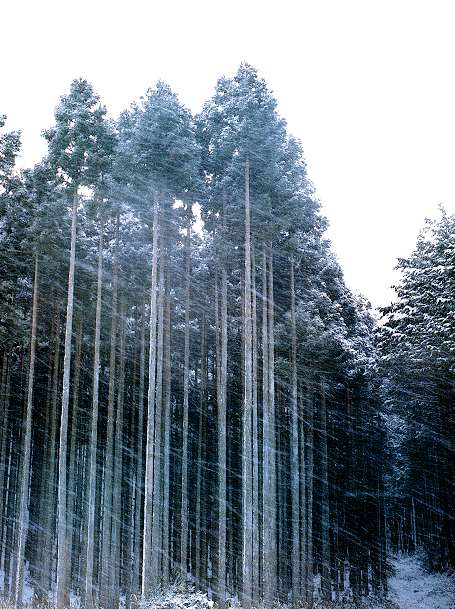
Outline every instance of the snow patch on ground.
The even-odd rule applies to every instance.
[[[389,580],[389,600],[370,598],[363,599],[356,602],[352,600],[328,605],[321,601],[315,600],[315,609],[330,607],[344,609],[455,609],[455,574],[428,573],[425,569],[422,561],[419,557],[401,554],[390,557],[390,562],[396,572]],[[155,592],[147,601],[132,605],[139,609],[215,609],[215,604],[207,595],[184,586],[172,585],[167,591],[162,590]],[[33,596],[33,588],[25,584],[24,591],[24,603],[30,603]],[[4,590],[4,574],[0,569],[0,591]],[[229,607],[241,607],[237,599],[230,599]],[[80,607],[80,599],[72,599],[71,606],[75,608]]]
[[[401,609],[455,609],[455,577],[451,575],[438,573],[428,573],[424,568],[421,561],[416,556],[398,555],[391,558],[391,563],[395,570],[395,575],[389,579],[389,598]]]
[[[140,602],[139,609],[214,609],[214,602],[208,599],[207,595],[187,588],[183,586],[173,585],[168,590],[158,591],[152,595],[144,602]]]

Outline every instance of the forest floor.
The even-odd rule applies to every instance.
[[[329,607],[373,609],[455,609],[455,574],[439,573],[429,573],[425,568],[423,561],[416,555],[399,554],[391,557],[390,562],[395,574],[389,578],[389,600],[385,601],[380,599],[366,598],[354,605],[352,601],[346,605],[331,605]],[[206,595],[199,593],[191,593],[174,588],[156,596],[143,609],[213,609],[214,603],[208,600]],[[0,570],[0,609],[14,609],[12,605],[1,599],[3,587],[3,574]],[[34,591],[25,585],[25,599],[26,604],[30,603]],[[316,602],[315,609],[328,606]],[[79,603],[73,603],[76,608]],[[234,605],[240,609],[240,605]]]
[[[390,561],[396,573],[389,580],[389,597],[398,609],[455,609],[455,576],[442,573],[428,573],[420,559],[415,555],[394,555]]]

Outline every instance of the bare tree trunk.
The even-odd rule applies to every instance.
[[[225,247],[222,241],[222,251],[223,255],[221,275],[221,342],[220,338],[220,331],[218,316],[218,288],[217,275],[215,275],[215,310],[217,381],[218,425],[218,579],[217,586],[218,602],[222,608],[226,602],[226,572],[227,550],[227,420],[227,370],[228,348],[227,317],[227,276]],[[223,192],[223,229],[222,234],[224,240],[226,229],[226,194]]]
[[[157,350],[155,406],[155,436],[154,459],[154,479],[153,502],[152,545],[154,554],[156,558],[156,562],[155,567],[158,580],[162,572],[160,568],[162,564],[162,543],[163,539],[162,522],[162,501],[163,481],[162,468],[163,464],[162,453],[162,432],[163,410],[163,343],[164,321],[164,261],[165,251],[163,245],[163,240],[161,240],[160,247],[159,282],[158,319]]]
[[[314,430],[313,411],[314,407],[313,402],[313,380],[309,376],[307,384],[307,439],[306,443],[307,449],[307,486],[307,543],[306,556],[307,560],[306,579],[306,601],[309,609],[313,608],[313,594],[314,590],[313,571],[313,478],[314,456]]]
[[[142,300],[140,351],[138,406],[137,447],[136,479],[135,500],[134,525],[134,548],[133,581],[132,587],[135,592],[140,589],[142,546],[141,524],[142,522],[142,508],[144,496],[143,463],[143,429],[144,407],[145,355],[145,302]]]
[[[59,388],[60,340],[60,304],[57,298],[56,305],[55,338],[53,367],[52,390],[52,397],[50,407],[50,418],[47,426],[48,432],[47,442],[48,446],[45,454],[46,475],[42,479],[42,490],[40,500],[40,533],[42,537],[39,545],[41,552],[40,594],[43,594],[45,602],[48,602],[47,596],[51,589],[52,577],[52,565],[54,553],[55,514],[56,458],[56,449],[58,394]]]
[[[171,324],[170,315],[171,311],[170,290],[170,271],[168,266],[166,283],[165,298],[166,307],[165,314],[164,365],[164,400],[163,405],[164,427],[164,446],[163,457],[164,461],[163,472],[163,585],[168,586],[170,579],[171,559],[170,536],[170,468],[171,449],[170,447],[171,433],[171,328]]]
[[[307,434],[306,427],[306,417],[304,403],[305,397],[300,383],[297,394],[299,418],[299,441],[300,461],[299,465],[300,489],[300,508],[301,512],[300,517],[301,526],[300,551],[301,556],[300,569],[300,596],[302,601],[306,600],[307,578],[306,572],[308,559],[307,552],[307,532],[308,534],[307,524],[308,520],[307,515],[308,506],[307,501],[307,461],[306,438]]]
[[[6,517],[6,513],[5,509],[7,504],[5,495],[7,485],[5,480],[7,472],[7,451],[9,436],[9,401],[7,388],[10,383],[11,369],[12,346],[9,346],[4,349],[2,374],[1,397],[2,416],[1,420],[2,428],[2,432],[0,450],[0,568],[3,568],[2,557],[4,558],[5,554],[4,541],[5,543],[4,526],[4,520]]]
[[[104,486],[102,516],[102,533],[100,567],[100,599],[104,609],[110,609],[113,605],[112,574],[111,548],[112,526],[113,491],[114,447],[115,417],[116,356],[117,332],[118,268],[119,232],[119,217],[117,213],[115,235],[115,244],[111,322],[109,376],[106,442],[104,473]]]
[[[121,545],[122,521],[122,493],[123,453],[123,424],[124,402],[125,368],[125,343],[126,325],[125,318],[126,314],[125,309],[125,296],[123,291],[122,293],[120,321],[119,360],[119,368],[118,372],[119,384],[117,398],[117,407],[115,437],[115,457],[113,469],[113,489],[115,489],[112,499],[111,557],[110,557],[112,577],[113,581],[110,582],[110,587],[112,591],[112,607],[119,607],[121,568],[122,570],[121,558],[122,560]]]
[[[330,519],[328,473],[328,458],[327,435],[327,410],[325,384],[325,379],[322,374],[320,382],[321,403],[320,408],[320,423],[322,446],[321,451],[322,473],[322,490],[321,505],[322,509],[321,520],[322,529],[321,533],[322,549],[322,564],[321,583],[322,593],[324,600],[331,600],[330,553]]]
[[[252,529],[253,525],[252,476],[252,403],[253,399],[252,356],[252,317],[251,294],[251,249],[250,226],[249,179],[249,159],[247,155],[245,171],[245,277],[244,300],[245,304],[244,311],[244,394],[243,417],[242,454],[242,495],[243,559],[242,572],[243,576],[242,603],[244,609],[250,609],[252,604],[253,584],[252,562],[253,556],[253,544]]]
[[[257,322],[256,270],[255,250],[253,243],[252,250],[252,398],[252,448],[253,470],[253,487],[252,491],[253,495],[252,499],[253,503],[253,528],[252,532],[253,540],[253,546],[252,550],[253,556],[252,566],[253,576],[253,598],[257,601],[260,597],[260,554],[259,524],[260,512],[259,481],[259,433],[258,410],[258,347]]]
[[[263,427],[263,438],[262,457],[263,465],[262,469],[263,481],[262,489],[263,493],[262,508],[262,555],[261,582],[264,587],[263,594],[265,590],[265,580],[268,567],[268,557],[267,553],[265,531],[266,504],[269,499],[266,494],[266,490],[267,486],[265,480],[268,473],[268,462],[266,459],[268,452],[266,445],[268,438],[269,431],[268,427],[269,397],[269,366],[268,361],[269,357],[268,336],[268,304],[267,281],[267,258],[266,245],[264,241],[262,256],[262,405]]]
[[[20,428],[23,422],[16,418],[11,420],[11,436],[9,444],[10,455],[9,464],[7,491],[6,525],[5,540],[5,554],[4,569],[5,573],[4,590],[5,598],[14,599],[14,587],[15,559],[14,550],[15,546],[17,529],[16,525],[18,494],[18,473],[20,469],[20,451],[15,450],[14,442],[17,437],[20,442]],[[18,394],[22,394],[22,378],[19,384]]]
[[[32,310],[30,352],[26,416],[23,445],[22,466],[19,497],[20,503],[18,518],[18,526],[16,560],[16,568],[14,588],[14,604],[19,607],[22,603],[24,566],[24,553],[28,527],[28,513],[30,478],[31,445],[32,429],[33,399],[34,374],[36,349],[37,322],[38,310],[39,263],[38,254],[36,251],[35,256],[35,265],[33,299]]]
[[[196,527],[195,576],[199,586],[205,587],[206,573],[204,568],[203,551],[203,531],[204,527],[203,518],[203,507],[204,499],[202,495],[203,491],[203,484],[205,476],[205,460],[204,449],[207,439],[205,435],[205,412],[207,404],[206,395],[207,372],[206,371],[206,322],[205,311],[201,309],[201,351],[200,386],[198,428],[197,469],[196,492]]]
[[[301,563],[300,554],[300,498],[299,439],[299,429],[297,391],[297,352],[296,329],[295,300],[294,275],[294,257],[291,253],[290,266],[290,285],[291,307],[291,393],[290,398],[291,420],[291,493],[292,515],[292,552],[291,556],[292,572],[292,598],[294,607],[299,602],[301,593],[301,578],[300,567]]]
[[[152,258],[152,275],[150,319],[149,379],[148,396],[147,432],[144,498],[143,560],[142,583],[142,596],[144,600],[150,591],[158,584],[157,560],[156,549],[151,546],[153,514],[153,491],[154,469],[155,413],[156,365],[157,296],[157,263],[158,241],[158,194],[155,193],[153,229]]]
[[[101,215],[100,227],[98,261],[97,292],[94,349],[93,385],[92,408],[88,454],[88,466],[87,509],[86,513],[87,525],[86,561],[85,566],[85,609],[91,609],[95,602],[93,591],[94,557],[95,527],[95,505],[96,501],[97,457],[98,421],[99,405],[100,348],[101,319],[102,291],[103,253],[104,219]]]
[[[67,508],[69,521],[67,522],[68,538],[68,577],[70,587],[72,582],[72,571],[75,565],[73,550],[73,538],[79,532],[80,528],[76,526],[76,515],[78,507],[78,502],[76,498],[76,472],[78,459],[76,445],[77,445],[78,427],[80,415],[79,402],[80,376],[81,370],[82,344],[83,319],[81,314],[78,321],[78,327],[76,337],[76,348],[74,364],[73,399],[70,449],[69,452],[69,468],[68,479]]]
[[[218,272],[215,267],[214,288],[214,302],[215,310],[214,308],[215,326],[215,349],[216,371],[216,392],[218,409],[221,402],[221,351],[220,328],[220,316],[219,309],[220,305],[219,300],[218,277]]]
[[[65,605],[69,606],[68,565],[70,558],[68,554],[67,505],[67,444],[69,405],[72,327],[74,290],[75,258],[77,211],[78,198],[77,191],[77,184],[74,185],[73,200],[70,260],[68,287],[67,314],[66,321],[62,401],[60,427],[59,458],[58,499],[58,549],[57,560],[56,603],[58,609],[62,609]]]
[[[276,441],[275,418],[275,389],[274,366],[274,310],[273,287],[273,261],[272,252],[270,247],[269,261],[268,300],[268,341],[266,347],[268,354],[267,360],[268,368],[267,373],[268,387],[266,409],[263,414],[264,426],[263,434],[264,448],[263,456],[264,468],[263,496],[264,500],[263,548],[264,558],[264,569],[263,573],[264,581],[264,600],[266,604],[272,604],[277,591],[277,545],[276,514],[277,510],[276,499]]]
[[[135,512],[137,512],[136,495],[138,451],[138,433],[137,396],[138,331],[139,321],[137,316],[138,306],[136,295],[129,298],[129,309],[134,320],[134,328],[131,333],[132,353],[123,366],[130,362],[130,374],[125,377],[125,385],[123,392],[127,406],[124,405],[124,413],[123,428],[128,431],[123,434],[124,441],[123,450],[124,497],[122,505],[121,526],[121,555],[120,588],[123,592],[126,609],[130,609],[135,601],[138,588],[134,585],[135,561],[134,553],[135,541]],[[126,336],[129,336],[126,310],[125,312],[124,325]],[[129,382],[126,381],[129,375]]]
[[[189,345],[190,333],[189,323],[190,301],[190,257],[191,229],[190,220],[188,217],[187,226],[186,253],[186,289],[185,322],[184,357],[184,376],[183,383],[184,387],[183,406],[183,427],[182,432],[183,436],[182,453],[182,477],[181,540],[181,573],[184,581],[186,582],[188,566],[188,542],[189,524],[188,520],[189,514],[188,487],[188,461],[189,457],[188,448],[189,422]]]

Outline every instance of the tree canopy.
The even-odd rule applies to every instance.
[[[243,62],[234,76],[220,78],[201,112],[194,117],[168,85],[160,80],[114,122],[106,119],[106,109],[86,79],[75,79],[55,109],[55,126],[42,132],[49,145],[48,155],[34,169],[15,170],[21,134],[0,135],[0,493],[0,553],[5,595],[20,600],[24,576],[41,601],[61,605],[73,594],[81,597],[81,607],[111,609],[170,584],[173,577],[211,592],[221,607],[238,595],[244,607],[281,603],[311,607],[316,597],[326,603],[387,593],[387,550],[425,550],[434,568],[454,567],[453,500],[454,243],[455,220],[443,212],[441,221],[430,223],[409,259],[398,261],[402,274],[395,301],[378,328],[365,297],[351,292],[325,233],[328,223],[308,173],[302,146],[277,111],[277,101],[255,68]],[[198,208],[204,225],[195,222]]]

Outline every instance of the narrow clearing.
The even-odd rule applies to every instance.
[[[389,597],[401,609],[455,609],[455,577],[444,574],[431,574],[425,571],[420,560],[416,556],[399,555],[392,558],[392,564],[396,571],[394,576],[389,581]]]

